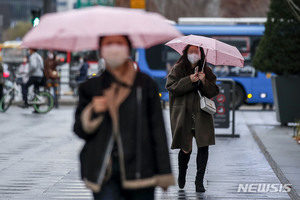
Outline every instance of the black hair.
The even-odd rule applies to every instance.
[[[132,49],[132,45],[128,36],[126,35],[120,35],[124,37],[125,37],[125,38],[127,42],[129,47],[129,51],[133,50]],[[102,42],[105,37],[109,37],[107,36],[103,36],[99,37],[99,51],[101,46],[102,46]]]
[[[187,54],[188,50],[191,45],[187,45],[182,52],[183,53],[181,57],[180,57],[176,63],[178,65],[176,69],[177,76],[182,77],[186,77],[184,76],[190,75],[192,70],[191,71],[192,66],[188,59]],[[205,54],[203,49],[204,48],[200,47],[201,58],[198,62],[197,65],[199,67],[199,71],[203,70],[202,69],[203,64],[205,61],[204,67],[205,69],[206,65],[205,58]]]

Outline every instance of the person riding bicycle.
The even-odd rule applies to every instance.
[[[38,50],[34,49],[29,49],[29,55],[30,53],[29,62],[29,71],[28,73],[29,79],[25,85],[24,90],[24,94],[23,92],[24,98],[24,104],[19,107],[26,108],[29,106],[28,103],[28,88],[32,85],[34,85],[34,90],[35,92],[39,90],[39,87],[42,81],[44,74],[44,63],[42,58],[36,51]]]

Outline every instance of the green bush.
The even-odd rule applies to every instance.
[[[292,1],[290,0],[271,0],[270,9],[268,13],[267,20],[265,24],[265,32],[259,43],[254,56],[253,63],[254,67],[259,70],[265,72],[273,72],[279,75],[292,74],[296,74],[300,76],[300,13],[292,4],[287,3]],[[300,0],[293,0],[292,3],[300,9]]]
[[[18,22],[15,27],[11,28],[9,28],[4,32],[2,40],[4,41],[9,40],[16,40],[18,38],[23,38],[24,35],[32,28],[32,24],[29,22]]]

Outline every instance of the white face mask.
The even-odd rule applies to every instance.
[[[114,69],[120,67],[129,57],[129,50],[128,46],[124,45],[112,44],[110,45],[106,45],[102,47],[101,51],[103,59],[104,59],[107,66]]]
[[[193,54],[188,54],[188,60],[189,60],[191,64],[193,64],[197,63],[200,59],[200,55],[195,53],[191,53]]]
[[[53,59],[54,57],[55,56],[51,53],[48,54],[49,59]]]

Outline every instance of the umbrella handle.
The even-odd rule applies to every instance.
[[[206,63],[206,56],[208,52],[208,50],[207,48],[205,55],[204,59],[205,59],[202,66],[201,71],[202,72],[203,72],[205,63]],[[199,48],[199,54],[201,54],[200,47]]]

